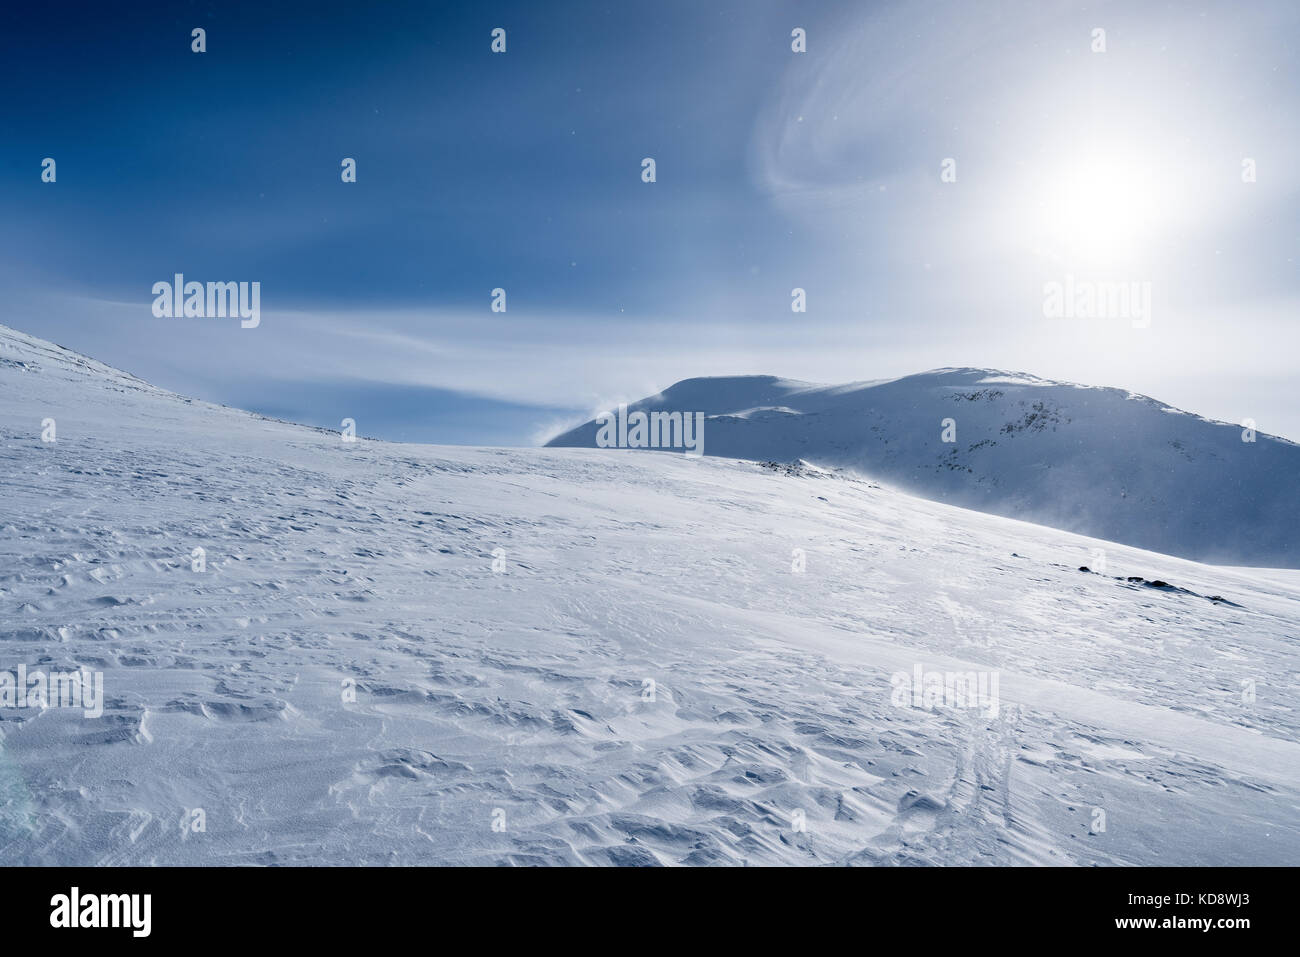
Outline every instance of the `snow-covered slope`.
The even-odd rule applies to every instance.
[[[360,441],[187,400],[0,326],[0,669],[101,670],[107,704],[99,719],[70,708],[0,708],[0,864],[473,863],[1293,863],[1300,858],[1300,759],[1296,644],[1300,589],[1296,573],[1211,567],[907,496],[837,473],[734,461],[568,449],[514,450],[423,447]],[[997,707],[925,709],[897,698],[890,679],[918,668],[998,676]],[[44,419],[57,422],[57,442],[41,442]],[[192,571],[193,549],[205,549],[206,570]]]
[[[944,369],[887,381],[829,387],[765,376],[690,379],[628,407],[628,412],[661,410],[704,413],[704,454],[756,460],[803,461],[846,468],[925,497],[1202,561],[1300,568],[1300,445],[1261,433],[1244,442],[1242,427],[1209,421],[1124,390],[1052,382],[1027,375],[974,369]],[[551,447],[595,447],[597,428],[593,420],[550,441]]]

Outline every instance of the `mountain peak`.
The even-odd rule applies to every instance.
[[[899,378],[827,385],[763,375],[691,378],[626,407],[628,412],[702,414],[703,454],[762,461],[806,461],[822,467],[846,469],[932,499],[1181,556],[1231,564],[1300,566],[1300,507],[1294,494],[1294,475],[1300,472],[1300,446],[1279,438],[1203,418],[1122,389],[1054,381],[1023,372],[969,367],[945,367]],[[601,447],[595,419],[550,440],[549,446]],[[624,429],[616,438],[635,449],[637,432]],[[666,440],[652,445],[679,449]]]

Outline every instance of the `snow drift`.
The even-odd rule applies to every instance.
[[[1209,566],[912,497],[841,472],[719,459],[555,449],[439,448],[358,440],[184,399],[46,342],[0,327],[0,673],[102,673],[102,712],[0,701],[0,864],[1291,864],[1300,858],[1300,745],[1297,574]],[[908,685],[916,675],[971,675],[998,700],[918,702]]]

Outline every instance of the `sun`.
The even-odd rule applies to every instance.
[[[1082,265],[1126,264],[1141,256],[1165,218],[1161,183],[1148,165],[1135,158],[1118,155],[1091,155],[1069,161],[1045,175],[1038,185],[1035,212],[1036,242],[1053,257]]]

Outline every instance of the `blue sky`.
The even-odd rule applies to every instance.
[[[52,339],[183,393],[329,427],[350,415],[364,436],[457,443],[532,444],[618,400],[638,398],[691,375],[767,373],[818,381],[873,379],[942,366],[988,366],[1145,392],[1190,410],[1300,439],[1300,410],[1294,400],[1300,205],[1300,10],[1295,3],[799,3],[655,3],[134,4],[124,9],[15,9],[1,38],[4,136],[0,138],[0,280],[6,290],[4,323]],[[151,285],[180,271],[191,281],[260,281],[263,324],[153,317]],[[1042,284],[1068,276],[1151,284],[1151,323],[1043,317]],[[1066,185],[1075,192],[1069,229],[1042,219]],[[357,159],[357,183],[340,182],[341,158]],[[492,28],[507,29],[507,53],[490,52]],[[808,312],[790,312],[793,287],[807,289]],[[207,53],[191,53],[191,28],[207,30]],[[507,289],[507,313],[489,310],[493,288]],[[40,161],[56,158],[57,182],[41,183]],[[644,156],[656,158],[657,183],[641,182]],[[791,51],[792,28],[807,30],[807,53]],[[956,159],[956,182],[941,181],[943,159]],[[1254,162],[1258,179],[1242,182],[1242,159]]]

